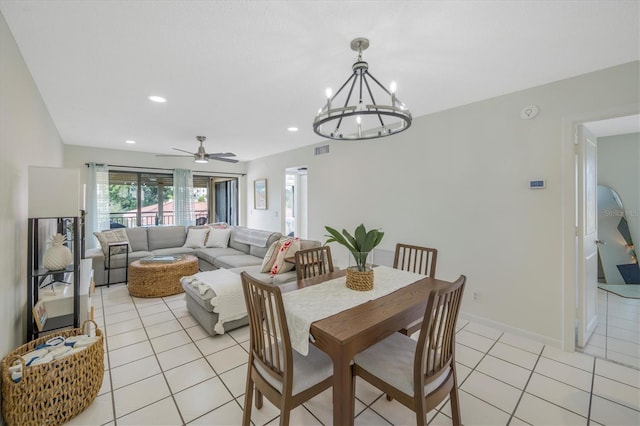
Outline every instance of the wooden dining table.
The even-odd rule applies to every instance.
[[[356,306],[312,323],[310,329],[313,345],[328,354],[333,362],[333,425],[353,425],[354,421],[353,405],[351,401],[352,390],[351,362],[356,354],[371,346],[416,320],[424,316],[428,296],[431,290],[446,286],[451,282],[425,277],[389,294]],[[279,287],[283,293],[319,284],[346,275],[345,269],[284,284]]]

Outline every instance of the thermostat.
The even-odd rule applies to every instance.
[[[531,179],[533,180],[529,180],[529,189],[544,189],[546,185],[546,183],[544,179]]]

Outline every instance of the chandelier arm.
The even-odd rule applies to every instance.
[[[355,78],[356,73],[354,71],[351,76],[347,79],[333,96],[331,99],[332,102],[344,88],[353,78]]]
[[[354,70],[353,77],[353,81],[348,94],[343,108],[347,107],[355,85],[357,77],[356,78],[356,73]],[[339,129],[342,122],[343,116],[340,116],[339,120],[336,127],[336,131]]]
[[[367,90],[372,101],[372,103],[375,107],[377,105],[373,94],[371,90],[368,82],[365,77],[364,81],[365,81],[366,86]],[[376,110],[376,115],[377,115],[380,122],[381,126],[385,126],[383,119],[377,108],[375,108]],[[364,72],[369,75],[371,75],[367,72]]]
[[[374,81],[376,83],[390,96],[393,94],[383,85],[369,72],[367,70],[367,73]]]
[[[365,79],[365,75],[366,71],[364,72],[360,71],[359,75],[360,79],[359,84],[359,103],[360,105],[363,101],[363,97],[362,95],[363,89],[363,80]]]

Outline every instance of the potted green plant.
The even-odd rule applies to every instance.
[[[325,229],[329,232],[328,238],[325,244],[336,242],[347,248],[351,253],[355,262],[355,266],[347,268],[347,287],[357,290],[371,290],[373,287],[373,270],[367,266],[367,259],[372,250],[381,242],[385,233],[377,229],[372,229],[367,231],[364,225],[360,224],[352,235],[347,230],[343,229],[342,233],[331,227],[325,225]]]

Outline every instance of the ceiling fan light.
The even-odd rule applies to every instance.
[[[208,159],[205,159],[197,158],[193,161],[196,163],[199,163],[204,164],[208,163]]]

